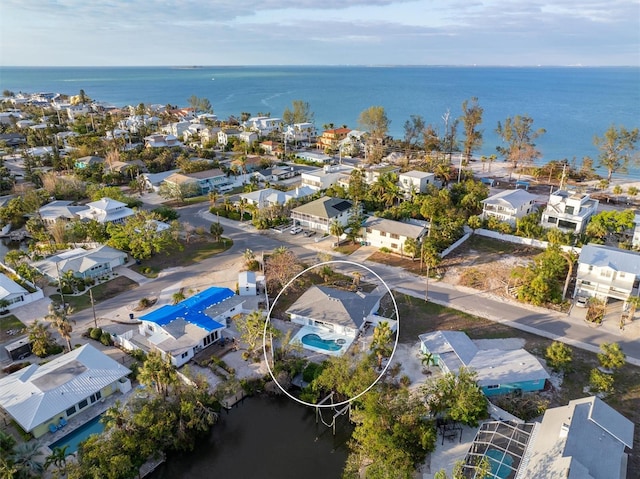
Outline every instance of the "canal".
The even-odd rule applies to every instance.
[[[191,453],[170,456],[149,478],[154,479],[201,479],[214,477],[240,479],[337,479],[341,477],[348,453],[347,443],[353,430],[345,416],[337,418],[335,437],[331,429],[316,421],[314,409],[296,403],[288,398],[255,397],[247,399],[227,413],[223,411],[219,423],[214,426],[210,435]],[[330,422],[331,414],[326,408],[323,412],[325,421]]]

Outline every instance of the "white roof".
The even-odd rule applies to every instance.
[[[484,204],[494,204],[507,206],[513,209],[517,209],[523,205],[533,202],[536,197],[525,190],[521,189],[517,189],[513,190],[504,190],[481,201]]]
[[[78,211],[78,215],[84,218],[90,219],[94,219],[101,223],[111,222],[125,218],[134,214],[133,210],[127,207],[125,203],[105,197],[97,201],[86,204],[91,208],[88,210],[82,211]]]
[[[30,431],[37,426],[47,421],[107,386],[130,374],[130,370],[88,344],[86,344],[43,365],[33,364],[10,375],[0,379],[0,406],[6,410],[25,431]]]
[[[425,172],[416,170],[411,170],[413,171],[409,171],[402,173],[400,173],[399,176],[400,178],[405,177],[415,178],[420,179],[424,178],[433,177],[434,173]]]
[[[637,276],[640,275],[640,254],[635,252],[624,250],[617,248],[593,244],[589,244],[582,247],[579,257],[579,263],[599,267],[607,267],[617,271],[632,273]]]
[[[0,274],[0,299],[4,299],[14,295],[27,294],[27,290],[9,278],[4,274]]]
[[[126,257],[126,253],[116,249],[103,245],[97,248],[89,250],[78,248],[60,253],[40,261],[33,263],[33,266],[46,275],[51,278],[58,278],[58,271],[61,274],[69,270],[76,272],[83,273],[94,266],[109,263],[119,257]]]
[[[365,228],[370,228],[377,231],[383,231],[389,233],[394,233],[404,237],[418,239],[426,230],[427,227],[383,218],[372,216],[367,218],[362,227]]]

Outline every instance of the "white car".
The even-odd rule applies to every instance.
[[[290,233],[290,234],[294,235],[298,234],[303,231],[303,228],[300,226],[295,226],[291,228]]]
[[[575,306],[579,307],[584,308],[588,306],[589,298],[590,297],[586,296],[579,295],[578,297],[577,295],[575,302]]]

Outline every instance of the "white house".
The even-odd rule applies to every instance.
[[[12,309],[38,300],[44,297],[43,291],[27,281],[24,282],[25,286],[19,284],[4,273],[0,273],[0,300],[7,301],[8,305],[2,309]],[[16,272],[8,267],[4,266],[6,272],[13,274],[17,276]],[[31,292],[26,288],[30,288]]]
[[[136,213],[124,203],[104,196],[102,199],[86,204],[90,209],[80,210],[76,212],[80,218],[88,220],[95,220],[101,223],[122,223],[130,216],[134,215]]]
[[[256,273],[253,271],[241,271],[238,276],[238,294],[241,296],[255,296],[257,293],[257,284]]]
[[[33,364],[0,379],[0,407],[19,424],[22,429],[38,438],[50,431],[55,431],[59,425],[80,412],[118,391],[125,393],[131,389],[131,383],[127,377],[131,371],[91,345],[87,344],[41,365]]]
[[[339,198],[323,197],[300,206],[292,210],[291,215],[294,223],[306,228],[323,231],[328,233],[330,229],[330,225],[335,221],[344,226],[346,226],[352,214],[353,205],[350,201]]]
[[[243,127],[247,130],[253,131],[262,136],[266,136],[270,133],[274,131],[279,131],[282,127],[282,119],[278,118],[273,118],[265,116],[259,116],[250,118],[243,123]]]
[[[151,190],[156,192],[159,190],[160,186],[165,179],[175,173],[179,173],[181,171],[178,169],[174,169],[163,172],[157,173],[141,173],[141,175],[144,180],[146,189]]]
[[[518,189],[514,190],[504,190],[481,201],[483,205],[482,219],[487,219],[492,216],[502,222],[509,222],[512,226],[516,224],[517,220],[529,214],[534,211],[536,197],[525,190]]]
[[[256,132],[252,131],[243,131],[237,136],[240,140],[248,145],[250,145],[258,140],[258,135]]]
[[[230,138],[234,137],[239,138],[241,131],[237,129],[224,129],[217,132],[217,141],[219,145],[226,146],[228,143]]]
[[[308,187],[300,187],[285,192],[269,188],[246,193],[242,193],[238,196],[249,204],[257,206],[259,208],[264,208],[279,205],[284,205],[291,200],[304,198],[313,195],[314,191]]]
[[[599,398],[592,396],[570,401],[568,405],[547,409],[526,450],[525,458],[516,477],[521,478],[552,479],[559,478],[618,479],[627,477],[627,464],[628,458],[625,449],[633,449],[634,423],[619,413]]]
[[[296,152],[296,156],[306,161],[316,163],[322,165],[329,164],[335,159],[331,156],[325,154],[312,152],[300,151]]]
[[[291,125],[287,125],[285,129],[284,134],[286,141],[290,143],[311,143],[317,135],[315,125],[309,122],[305,122],[301,123],[295,123]]]
[[[258,178],[259,181],[268,182],[276,182],[295,177],[295,176],[300,174],[300,170],[293,166],[287,166],[285,167],[276,167],[263,169],[259,171],[252,173],[254,177]]]
[[[72,201],[60,200],[55,200],[43,206],[38,210],[38,214],[45,224],[52,224],[59,220],[70,221],[79,218],[78,212],[89,210],[88,206],[74,206]]]
[[[634,218],[634,226],[632,238],[632,245],[635,249],[640,247],[640,215],[636,214]]]
[[[402,173],[399,173],[398,177],[400,186],[410,198],[411,193],[425,194],[429,187],[435,184],[435,174],[426,172],[414,170]]]
[[[181,121],[177,122],[174,122],[162,127],[162,131],[168,135],[171,135],[177,138],[182,138],[185,131],[187,131],[192,124],[188,121]]]
[[[39,261],[34,262],[32,265],[51,281],[58,281],[59,276],[69,271],[73,271],[75,277],[88,278],[92,278],[110,273],[117,267],[126,264],[127,260],[127,254],[123,252],[105,245],[102,245],[96,248],[88,250],[82,248],[78,248],[62,252]]]
[[[335,333],[352,338],[355,338],[358,333],[368,321],[378,322],[376,318],[372,318],[379,308],[381,297],[377,295],[352,292],[321,286],[312,286],[300,296],[296,302],[286,311],[293,323],[309,326],[322,330]]]
[[[165,305],[139,318],[141,322],[137,330],[130,330],[115,333],[117,343],[128,349],[157,349],[177,367],[184,365],[197,353],[213,344],[221,338],[222,331],[226,328],[227,320],[243,311],[242,307],[246,298],[236,295],[228,288],[212,287],[174,305]]]
[[[638,283],[640,279],[640,253],[601,245],[589,244],[582,247],[579,257],[575,292],[575,296],[587,296],[607,300],[612,299],[625,301],[631,296],[638,296]]]
[[[575,191],[561,190],[557,190],[551,194],[548,203],[542,215],[541,225],[546,228],[558,228],[562,230],[578,234],[583,233],[591,217],[597,212],[598,200],[592,199],[588,194]]]
[[[301,174],[301,185],[310,187],[316,191],[326,189],[333,185],[337,184],[340,179],[349,177],[350,174],[353,168],[346,165],[328,165],[323,168],[309,171],[303,171]]]
[[[384,247],[389,249],[396,253],[404,253],[405,243],[409,238],[419,242],[428,230],[424,225],[419,225],[371,216],[365,220],[362,226],[361,233],[362,239],[372,246],[380,248]]]
[[[175,135],[167,134],[163,134],[155,133],[157,134],[150,135],[144,138],[145,143],[145,147],[150,148],[175,147],[179,147],[183,146],[182,144]]]
[[[164,178],[163,183],[165,183],[170,187],[176,188],[185,184],[191,184],[195,185],[194,191],[194,195],[205,194],[216,189],[224,188],[232,183],[225,173],[220,169],[215,168],[208,170],[191,173],[174,173]]]

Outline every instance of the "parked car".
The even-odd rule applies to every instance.
[[[303,231],[303,228],[299,226],[295,226],[291,228],[290,233],[290,234],[294,235],[298,234]]]
[[[583,308],[585,308],[588,306],[589,298],[588,296],[578,295],[576,298],[575,302],[575,306]]]
[[[316,231],[312,230],[308,230],[304,232],[304,236],[306,237],[310,237],[315,235],[316,233]]]

